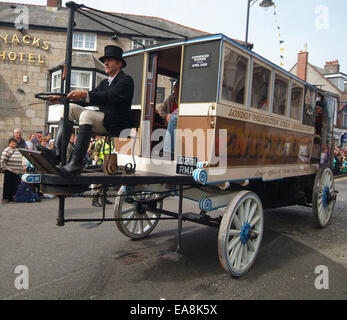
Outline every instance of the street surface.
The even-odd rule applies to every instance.
[[[340,192],[330,226],[325,230],[317,229],[310,208],[292,207],[265,211],[265,227],[263,243],[255,265],[249,273],[240,279],[233,279],[220,268],[217,252],[218,230],[184,222],[182,249],[184,254],[182,259],[175,261],[164,259],[161,254],[176,247],[177,221],[160,221],[156,229],[147,239],[140,241],[129,240],[119,232],[114,223],[106,223],[96,229],[82,223],[71,223],[61,228],[56,226],[58,200],[44,200],[40,203],[26,204],[7,204],[0,209],[0,299],[93,299],[128,299],[132,300],[187,299],[229,300],[234,299],[347,299],[347,178],[335,183]],[[101,210],[91,206],[91,199],[67,199],[66,217],[101,217]],[[18,290],[15,286],[16,279],[20,274],[15,272],[16,266],[26,266],[29,274],[29,289]],[[320,275],[315,273],[317,266],[326,266],[329,273],[329,288],[320,290],[315,288],[316,278]],[[175,209],[179,203],[176,199],[171,198],[165,202],[164,209]],[[184,201],[184,211],[196,211],[197,205],[189,201]],[[108,206],[107,217],[113,217],[113,206]]]

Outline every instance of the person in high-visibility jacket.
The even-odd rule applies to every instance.
[[[97,136],[96,137],[96,141],[94,147],[94,152],[93,156],[95,164],[103,164],[105,156],[110,154],[114,151],[114,147],[111,140],[111,142],[105,140],[105,137]],[[100,192],[97,192],[97,193],[93,195],[92,201],[92,205],[96,207],[102,207],[102,202],[100,204],[99,199],[100,198],[101,198],[101,202],[102,200]],[[93,189],[97,189],[101,187],[101,185],[93,185]],[[105,203],[108,204],[112,204],[112,202],[106,199],[105,198]]]

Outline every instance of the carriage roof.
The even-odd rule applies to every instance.
[[[242,51],[242,52],[250,57],[256,58],[268,66],[280,72],[302,84],[315,90],[318,90],[318,88],[303,80],[267,59],[253,51],[248,49],[243,45],[236,41],[223,34],[212,34],[214,35],[203,36],[191,38],[184,40],[168,41],[160,43],[141,49],[137,49],[129,51],[124,53],[124,57],[127,58],[135,55],[139,55],[145,53],[157,52],[163,50],[176,47],[193,45],[198,46],[205,43],[214,41],[222,43],[219,54],[219,58],[223,58],[223,43],[227,43],[233,46],[237,47],[237,49]],[[218,74],[221,70],[221,65],[222,59],[220,59],[219,64],[220,64],[219,68],[215,70]]]

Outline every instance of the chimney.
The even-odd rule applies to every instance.
[[[338,73],[340,72],[340,68],[339,61],[337,60],[333,60],[335,61],[327,61],[324,67],[324,69],[330,73]]]
[[[307,44],[304,45],[304,50],[301,50],[299,54],[298,53],[297,72],[297,77],[298,77],[303,80],[306,81],[307,75],[307,71],[308,57],[309,53],[307,51]]]
[[[60,8],[62,7],[62,0],[47,0],[47,7]]]

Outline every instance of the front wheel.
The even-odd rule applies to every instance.
[[[121,187],[115,202],[114,215],[116,219],[136,219],[132,221],[116,221],[117,228],[126,236],[132,239],[138,240],[147,237],[155,228],[159,222],[160,214],[151,211],[150,207],[153,203],[151,205],[146,201],[152,201],[159,197],[159,195],[148,192],[144,192],[134,195],[128,195],[125,187]],[[163,199],[156,204],[157,208],[162,209],[163,203]],[[137,218],[148,219],[150,220],[136,220]]]

